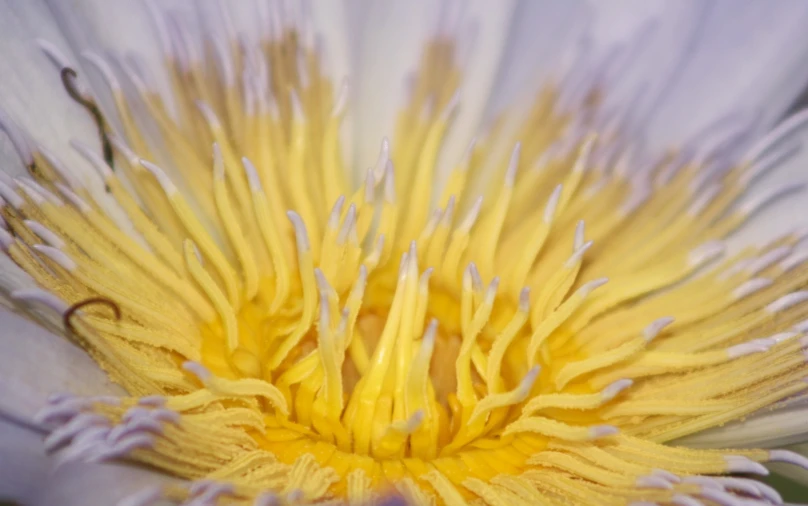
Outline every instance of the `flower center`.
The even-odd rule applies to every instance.
[[[102,178],[101,189],[76,179],[52,154],[17,143],[33,177],[0,182],[6,230],[0,230],[2,249],[46,290],[16,292],[17,301],[44,302],[64,315],[66,329],[133,397],[114,403],[55,398],[42,418],[70,426],[56,436],[94,458],[129,456],[188,478],[216,477],[237,483],[236,495],[252,498],[265,488],[296,500],[346,497],[359,504],[375,489],[392,486],[418,504],[436,496],[449,505],[475,497],[496,501],[610,503],[641,499],[663,502],[694,490],[676,475],[760,470],[769,452],[750,450],[736,454],[667,448],[657,444],[721,424],[805,390],[802,334],[808,276],[802,258],[789,256],[802,235],[790,234],[759,248],[751,248],[707,271],[723,250],[721,241],[778,193],[734,205],[762,169],[768,143],[720,169],[705,169],[704,160],[672,152],[639,172],[623,127],[600,109],[604,94],[596,83],[548,84],[513,130],[492,128],[451,171],[439,192],[433,188],[441,145],[455,113],[462,72],[455,43],[441,38],[427,45],[391,145],[385,139],[378,161],[357,190],[349,187],[338,140],[347,89],[336,95],[315,51],[292,28],[259,46],[214,44],[215,68],[194,56],[178,35],[166,64],[177,100],[171,108],[132,65],[123,66],[148,114],[125,96],[112,70],[97,55],[88,57],[110,85],[126,141],[112,132],[61,56],[46,46],[70,93],[97,118],[104,153],[76,145]],[[158,129],[163,143],[157,147],[143,121]],[[666,485],[638,492],[638,484],[659,483]],[[669,474],[642,481],[660,467]],[[516,145],[500,155],[498,145]]]

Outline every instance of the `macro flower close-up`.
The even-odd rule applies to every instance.
[[[808,427],[808,154],[808,108],[808,3],[801,0],[0,0],[0,504],[59,506],[509,505],[766,506],[808,497]]]

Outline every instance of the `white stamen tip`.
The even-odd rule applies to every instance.
[[[213,165],[214,179],[218,181],[223,181],[225,178],[225,170],[224,161],[222,155],[221,149],[218,143],[214,142],[212,146],[213,156]]]
[[[301,217],[295,211],[287,211],[287,217],[292,223],[295,230],[296,240],[297,246],[300,252],[305,252],[310,251],[310,245],[306,227]]]
[[[0,246],[3,250],[7,252],[14,243],[14,239],[12,235],[8,231],[3,228],[0,228]]]
[[[0,109],[0,130],[4,131],[10,140],[16,152],[26,166],[30,166],[34,160],[30,145],[23,130],[18,127],[5,112],[4,110]]]
[[[65,242],[55,233],[37,221],[27,219],[23,221],[27,227],[50,246],[60,249],[64,248]]]
[[[638,488],[652,489],[673,490],[673,484],[661,477],[657,476],[650,475],[648,476],[642,476],[636,479],[635,486]]]
[[[38,288],[17,289],[11,292],[12,299],[29,303],[36,303],[41,304],[51,309],[59,314],[63,314],[69,309],[69,305],[53,293],[48,292]]]
[[[745,282],[733,290],[732,295],[736,300],[742,299],[754,293],[771,285],[773,281],[767,278],[754,278]]]
[[[683,494],[677,494],[672,497],[672,504],[679,506],[704,506],[702,502],[689,496],[681,495]]]
[[[577,251],[579,249],[584,245],[585,239],[585,224],[584,220],[580,220],[577,224],[574,236],[574,240],[573,251]]]
[[[604,400],[610,400],[616,397],[620,393],[633,385],[633,380],[624,378],[616,381],[610,384],[604,388],[601,394]]]
[[[681,482],[683,480],[679,476],[669,471],[662,469],[655,469],[651,472],[653,476],[658,476],[672,483],[676,484]]]
[[[588,241],[581,245],[571,256],[565,263],[565,268],[570,269],[576,266],[581,260],[583,256],[593,245],[593,241]]]
[[[365,184],[365,192],[364,196],[365,202],[370,203],[374,202],[376,184],[375,183],[375,177],[374,173],[372,169],[368,169],[366,173]]]
[[[799,333],[808,333],[808,319],[795,323],[792,327],[793,330]]]
[[[195,105],[202,115],[205,121],[209,124],[211,128],[222,128],[219,120],[212,108],[205,102],[201,100],[196,100]]]
[[[155,407],[160,407],[164,406],[166,402],[166,398],[160,395],[152,395],[143,397],[138,400],[138,405],[142,406]]]
[[[761,464],[752,460],[744,456],[728,455],[723,458],[727,464],[727,471],[731,473],[741,473],[756,474],[766,476],[770,473],[767,468]]]
[[[785,332],[781,332],[768,337],[771,340],[776,344],[789,340],[801,334],[799,333],[801,332],[787,331]]]
[[[739,209],[742,215],[751,216],[771,203],[775,202],[792,193],[800,191],[804,189],[806,183],[789,183],[754,196],[748,201],[742,204]]]
[[[764,338],[762,339],[755,339],[751,341],[733,346],[727,349],[728,358],[736,358],[751,354],[766,352],[778,342],[770,338]]]
[[[336,241],[338,245],[342,245],[347,242],[351,234],[356,229],[357,209],[355,204],[351,204],[347,212],[341,228],[340,229]]]
[[[775,263],[780,261],[787,257],[791,251],[791,246],[780,246],[782,247],[774,248],[763,255],[757,258],[746,267],[746,273],[751,277],[756,275]]]
[[[695,217],[697,216],[709,206],[718,195],[723,187],[717,184],[713,184],[701,193],[693,202],[687,211],[690,216]]]
[[[434,317],[429,323],[425,332],[424,331],[423,340],[425,345],[429,344],[430,348],[434,343],[438,327],[438,320]]]
[[[458,110],[460,102],[460,90],[457,90],[452,96],[444,108],[441,113],[441,120],[445,122],[449,120],[455,113]]]
[[[472,228],[476,222],[479,215],[481,211],[483,200],[483,196],[478,196],[473,203],[471,208],[464,219],[457,227],[458,232],[463,233],[468,233]]]
[[[385,201],[390,204],[394,204],[396,200],[395,185],[395,176],[393,164],[389,159],[386,163],[383,176],[384,184],[384,189],[383,187]]]
[[[798,466],[808,470],[808,457],[802,455],[792,451],[786,450],[778,449],[769,451],[769,462],[782,462]]]
[[[587,168],[588,163],[596,141],[596,137],[593,135],[589,135],[580,149],[579,154],[573,167],[573,172],[584,172]]]
[[[68,59],[56,45],[45,39],[36,39],[36,43],[51,62],[61,70],[66,67],[70,67],[70,63]]]
[[[243,156],[241,160],[247,176],[249,185],[251,190],[258,192],[262,191],[262,187],[260,179],[257,171],[255,167],[249,159]]]
[[[75,207],[80,213],[86,214],[92,211],[91,206],[64,184],[57,182],[55,185],[63,197]]]
[[[205,383],[212,377],[212,373],[204,366],[197,362],[191,361],[187,361],[182,364],[182,368],[193,374],[195,376],[203,383]]]
[[[663,317],[654,321],[646,327],[643,331],[643,336],[645,340],[649,342],[656,338],[663,329],[674,322],[674,317]]]
[[[121,86],[110,65],[99,55],[91,51],[84,51],[80,55],[99,71],[110,88],[115,93],[120,92]]]
[[[519,311],[526,313],[529,311],[530,305],[530,288],[526,287],[520,291],[519,302]]]
[[[516,172],[518,168],[521,152],[521,143],[517,142],[513,150],[510,158],[508,167],[506,171],[505,178],[505,186],[512,187],[515,181],[516,176]]]
[[[719,489],[711,488],[705,488],[701,491],[700,496],[722,506],[739,506],[742,504],[737,500],[736,496],[730,494]]]
[[[781,122],[766,135],[762,138],[744,155],[744,159],[750,162],[758,160],[772,148],[782,144],[786,140],[796,131],[801,129],[808,120],[808,109],[803,109],[792,114]]]
[[[456,198],[453,194],[449,199],[446,206],[445,211],[441,219],[440,225],[445,228],[449,228],[451,225],[455,210],[456,202]]]
[[[152,505],[164,497],[161,486],[152,486],[139,491],[126,497],[118,502],[115,506],[150,506]]]
[[[800,265],[808,260],[808,250],[803,250],[799,251],[796,251],[786,258],[780,262],[779,267],[784,273],[789,271]]]
[[[46,437],[44,441],[44,447],[46,451],[50,452],[59,448],[68,443],[72,439],[81,433],[92,427],[99,427],[97,426],[109,427],[109,422],[105,416],[92,413],[80,413],[72,418],[69,422],[57,428]]]
[[[520,400],[520,402],[527,398],[531,391],[540,372],[541,368],[539,365],[534,365],[528,372],[525,376],[520,383],[518,387],[517,396]]]
[[[55,206],[59,207],[64,206],[64,202],[58,197],[56,195],[39,184],[32,179],[25,177],[19,177],[14,179],[15,183],[25,190],[32,199],[36,197],[32,195],[36,195],[40,198],[44,197],[44,199]]]
[[[0,182],[0,197],[8,203],[14,208],[18,210],[25,205],[25,201],[13,188],[2,182]]]
[[[113,176],[113,172],[107,164],[96,152],[96,151],[84,143],[75,139],[71,139],[70,143],[73,148],[98,171],[104,181]]]
[[[290,101],[292,106],[293,118],[296,122],[301,123],[305,122],[306,117],[304,111],[303,106],[297,93],[293,89],[290,93]]]
[[[704,265],[721,256],[725,252],[726,246],[722,241],[709,241],[691,251],[688,257],[688,264],[693,267]]]
[[[609,278],[604,277],[596,279],[585,284],[578,289],[578,295],[581,297],[586,297],[590,294],[596,289],[606,284],[609,280]]]
[[[490,300],[492,304],[499,286],[500,281],[500,277],[494,277],[490,283],[486,293],[486,301]]]
[[[77,270],[77,264],[66,254],[60,250],[54,247],[40,244],[33,245],[33,249],[39,252],[59,265],[66,270],[71,272]]]
[[[128,163],[136,169],[139,164],[139,158],[129,146],[121,139],[113,133],[109,133],[108,138],[114,149],[118,151],[120,155],[127,159]]]
[[[385,175],[386,167],[389,160],[390,152],[390,145],[389,141],[387,137],[383,137],[379,154],[374,168],[374,172],[376,176],[379,180]]]
[[[329,216],[327,224],[328,228],[332,230],[336,230],[339,226],[339,220],[342,214],[342,210],[346,199],[344,195],[340,195],[332,208],[331,212]]]
[[[589,428],[590,439],[597,439],[610,436],[615,435],[619,433],[619,429],[617,427],[610,425],[597,425]]]
[[[765,310],[770,313],[775,313],[787,310],[794,306],[802,303],[808,300],[808,290],[803,290],[790,293],[778,299],[766,306]]]
[[[280,500],[278,496],[272,493],[263,493],[254,500],[253,506],[280,506]]]
[[[32,181],[27,181],[26,178],[18,177],[13,179],[13,184],[32,200],[38,206],[45,205],[46,201],[42,193],[39,192],[37,184]]]
[[[139,163],[155,177],[165,192],[169,197],[177,193],[177,189],[166,173],[161,168],[154,164],[140,158]]]
[[[543,219],[546,224],[550,224],[554,217],[560,199],[563,186],[560,184],[556,186],[547,203],[544,210]]]

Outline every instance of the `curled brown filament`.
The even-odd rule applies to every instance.
[[[103,151],[103,156],[107,164],[114,169],[114,158],[112,146],[106,131],[106,122],[100,110],[97,105],[93,100],[82,95],[76,86],[77,71],[70,67],[64,67],[61,71],[61,80],[65,89],[70,97],[85,108],[91,115],[96,124],[98,129]]]
[[[78,302],[70,306],[65,312],[63,316],[63,324],[66,330],[71,333],[75,333],[75,328],[72,323],[72,318],[78,310],[86,306],[96,304],[102,304],[111,308],[114,313],[116,320],[121,320],[121,310],[119,305],[112,300],[104,297],[92,297]]]

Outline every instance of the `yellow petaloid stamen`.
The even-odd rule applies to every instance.
[[[458,103],[463,70],[458,45],[445,32],[427,45],[392,142],[384,138],[378,160],[356,189],[341,153],[340,127],[349,91],[342,85],[339,98],[305,29],[307,16],[292,22],[281,10],[267,17],[272,34],[252,46],[246,39],[210,41],[215,62],[205,61],[175,19],[155,18],[177,107],[175,115],[130,61],[122,66],[140,95],[132,102],[103,58],[87,56],[109,84],[126,139],[117,137],[98,119],[105,157],[80,143],[74,145],[99,173],[108,191],[84,185],[51,153],[37,150],[4,114],[0,119],[33,178],[0,178],[0,248],[41,286],[9,294],[22,308],[40,304],[63,315],[67,331],[132,395],[121,399],[54,397],[38,416],[43,423],[63,424],[45,441],[49,448],[66,446],[66,459],[129,458],[199,482],[162,491],[170,499],[252,504],[338,502],[360,504],[396,492],[414,504],[700,504],[734,504],[733,488],[703,485],[707,475],[765,472],[760,461],[808,462],[788,452],[688,450],[663,443],[749,415],[805,390],[808,307],[808,256],[795,248],[804,236],[795,233],[720,261],[724,238],[779,192],[743,197],[743,192],[783,151],[778,142],[808,120],[808,114],[797,114],[743,157],[710,164],[674,152],[650,167],[636,167],[631,141],[600,106],[608,88],[565,89],[556,83],[541,89],[513,135],[496,129],[474,142],[441,189],[434,186],[438,157]],[[41,44],[63,71],[70,94],[95,115],[97,109],[57,49]],[[139,128],[142,119],[157,126],[162,140]],[[159,152],[161,168],[149,162]]]

